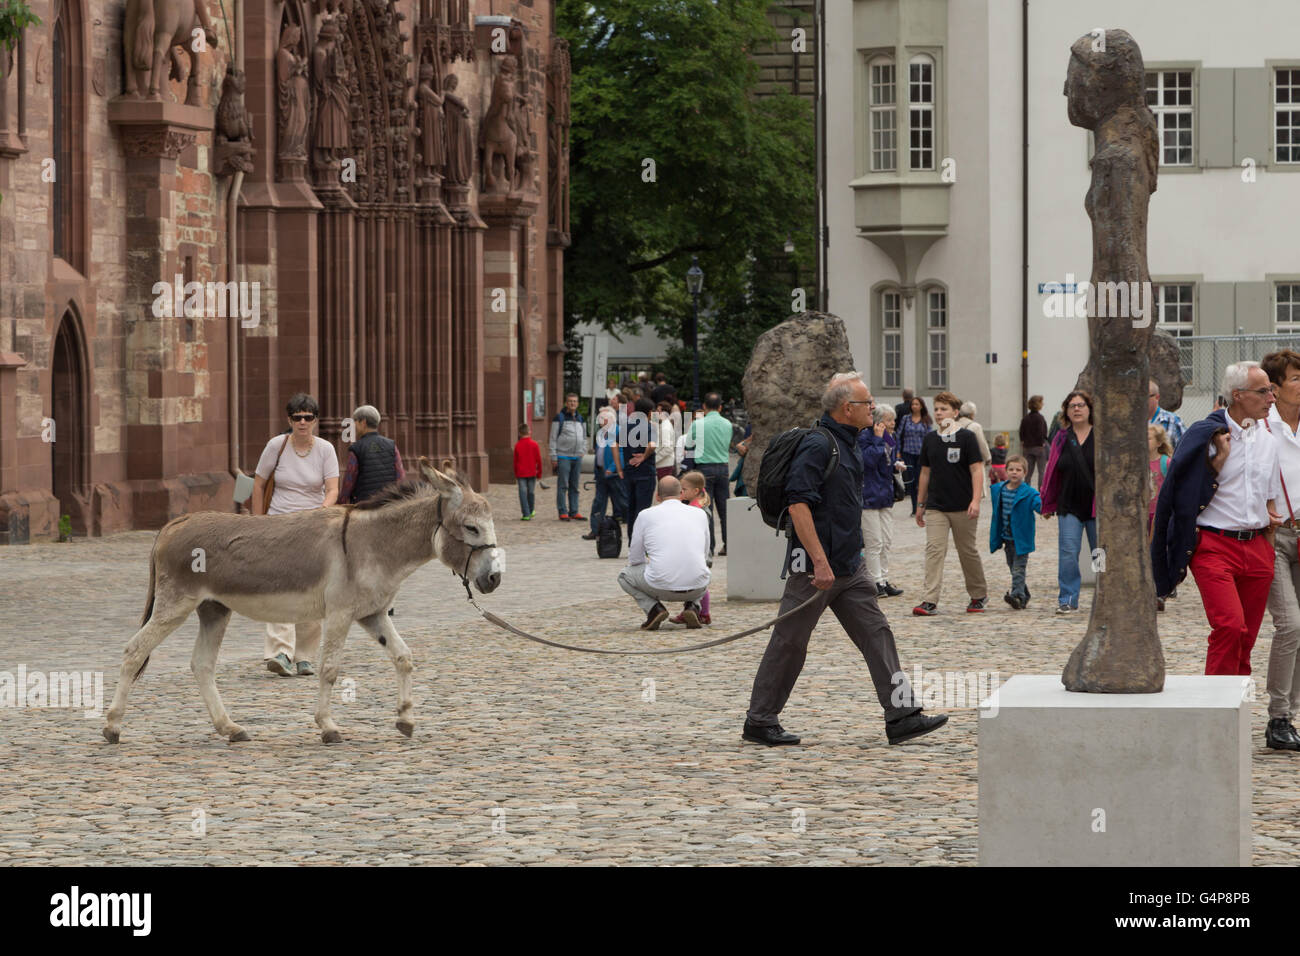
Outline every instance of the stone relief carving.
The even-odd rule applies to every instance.
[[[469,183],[473,170],[472,134],[470,127],[470,109],[457,94],[458,78],[455,74],[449,74],[445,82],[444,103],[447,153],[446,182],[460,187]]]
[[[326,20],[321,25],[312,59],[313,83],[316,95],[316,121],[314,135],[314,168],[321,179],[334,179],[342,158],[350,146],[350,113],[346,64],[336,43],[338,28],[335,20]]]
[[[214,49],[217,45],[217,37],[201,0],[127,0],[123,34],[123,48],[125,67],[124,96],[160,100],[168,75],[164,73],[164,63],[170,60],[170,70],[176,75],[182,75],[181,61],[173,48],[182,46],[189,55],[186,105],[202,106],[199,88],[199,52],[193,42],[193,31],[202,27],[206,44]]]
[[[307,139],[310,98],[307,60],[301,45],[302,28],[297,23],[287,22],[282,29],[276,57],[278,158],[286,179],[300,178],[307,156]]]
[[[446,164],[445,121],[443,114],[443,97],[436,89],[436,73],[434,63],[430,60],[425,60],[420,67],[420,81],[417,91],[419,114],[419,160],[424,178],[431,178],[438,175]]]
[[[516,124],[514,120],[516,65],[513,57],[502,57],[498,74],[493,84],[489,107],[479,131],[479,145],[482,150],[482,190],[486,193],[506,193],[514,186],[517,146]]]
[[[548,164],[548,222],[556,240],[562,242],[568,242],[569,225],[568,204],[570,106],[569,100],[570,82],[570,65],[567,41],[556,36],[552,41],[551,57],[548,66],[548,113],[547,136]]]
[[[251,118],[246,109],[244,97],[246,78],[243,72],[232,66],[227,72],[223,82],[221,98],[217,108],[215,141],[216,153],[216,172],[218,176],[227,175],[237,170],[247,173],[253,172],[253,135]]]

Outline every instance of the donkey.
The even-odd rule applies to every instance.
[[[348,631],[355,620],[386,649],[396,668],[399,702],[396,728],[409,738],[413,733],[412,656],[387,613],[405,577],[436,557],[460,576],[468,592],[471,579],[482,594],[498,588],[505,568],[488,502],[444,461],[439,471],[420,458],[419,467],[427,481],[409,477],[357,506],[337,506],[274,516],[254,516],[201,511],[170,521],[156,537],[150,561],[150,588],[141,627],[127,643],[119,679],[103,733],[109,743],[118,743],[129,690],[144,670],[154,649],[197,609],[201,626],[190,664],[217,732],[233,742],[249,740],[247,732],[231,720],[216,689],[215,664],[231,611],[265,622],[324,620],[319,692],[315,717],[325,744],[343,740],[330,714],[330,700]]]

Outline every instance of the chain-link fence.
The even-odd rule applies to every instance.
[[[1178,414],[1186,426],[1204,417],[1212,410],[1221,385],[1223,373],[1228,365],[1245,360],[1258,361],[1270,352],[1289,348],[1300,352],[1300,334],[1197,336],[1178,336],[1181,353],[1184,384],[1183,402]]]

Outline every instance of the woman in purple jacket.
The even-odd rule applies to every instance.
[[[896,414],[890,406],[877,406],[874,412],[874,426],[859,432],[858,443],[863,466],[862,505],[863,557],[867,575],[876,585],[878,597],[897,596],[903,593],[902,589],[892,586],[888,581],[888,557],[892,542],[892,511],[894,504],[894,473],[906,466],[899,460],[897,443],[892,433]]]

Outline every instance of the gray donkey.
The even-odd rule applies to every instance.
[[[236,742],[250,739],[244,729],[231,720],[216,689],[215,664],[231,611],[264,622],[323,620],[324,635],[315,721],[326,744],[343,740],[330,714],[330,701],[346,636],[355,620],[386,649],[396,668],[399,701],[397,729],[409,737],[413,733],[412,656],[387,613],[405,577],[436,557],[461,576],[468,592],[470,580],[485,594],[498,588],[505,566],[488,503],[444,461],[440,471],[421,458],[418,466],[428,482],[409,477],[359,505],[331,507],[275,516],[256,516],[203,511],[170,521],[157,535],[150,560],[150,589],[141,628],[128,642],[118,684],[103,733],[109,743],[118,743],[129,690],[142,673],[153,650],[197,609],[201,627],[190,664],[217,732]]]

